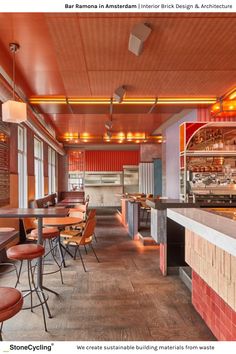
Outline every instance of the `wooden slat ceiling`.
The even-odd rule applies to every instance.
[[[1,65],[11,77],[11,58],[8,48],[9,42],[18,42],[21,48],[16,57],[18,85],[26,94],[28,98],[39,95],[59,95],[67,97],[111,97],[118,86],[123,85],[127,86],[127,97],[190,97],[220,96],[228,90],[236,86],[236,53],[235,49],[236,27],[236,14],[168,14],[164,13],[150,14],[51,14],[0,14],[0,45]],[[108,115],[98,111],[93,114],[73,114],[67,106],[46,108],[42,105],[37,107],[38,111],[51,119],[52,123],[56,127],[58,136],[66,132],[86,131],[91,134],[104,134],[104,122],[108,119]],[[154,114],[132,114],[132,110],[122,114],[117,110],[113,117],[115,131],[142,131],[149,134],[174,113],[184,108],[180,106],[164,111],[156,110]],[[137,57],[128,51],[129,34],[134,24],[145,21],[152,27],[152,33],[145,44],[143,53]]]

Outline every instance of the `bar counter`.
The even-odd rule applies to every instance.
[[[173,272],[177,272],[179,266],[185,266],[186,264],[184,257],[184,239],[185,231],[184,227],[176,223],[167,216],[167,209],[170,208],[182,209],[197,208],[196,214],[200,212],[199,208],[214,208],[217,210],[220,208],[236,208],[236,203],[226,203],[225,201],[219,200],[209,202],[201,201],[194,203],[192,201],[186,202],[176,199],[153,199],[146,202],[151,208],[151,235],[160,246],[160,269],[163,275]]]
[[[192,269],[192,302],[194,306],[218,340],[236,340],[236,221],[236,209],[221,208],[220,210],[214,209],[209,210],[189,209],[186,208],[182,209],[167,209],[167,218],[185,229],[185,261]]]
[[[236,209],[229,210],[221,208],[219,211],[210,209],[190,209],[185,208],[181,209],[167,209],[167,217],[183,226],[187,229],[197,234],[207,241],[220,248],[232,255],[236,257]]]

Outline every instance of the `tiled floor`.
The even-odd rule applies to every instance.
[[[33,313],[28,310],[22,311],[16,316],[5,323],[3,329],[4,340],[137,340],[215,340],[213,336],[191,304],[191,295],[186,287],[182,283],[177,276],[162,277],[158,267],[159,249],[154,246],[143,246],[137,241],[133,241],[129,238],[125,229],[121,226],[118,216],[114,213],[107,213],[103,216],[101,211],[97,218],[96,234],[99,242],[93,244],[101,263],[98,263],[91,252],[84,256],[88,272],[83,271],[80,260],[67,259],[67,266],[63,271],[65,284],[61,286],[59,274],[45,276],[44,281],[45,285],[60,293],[59,297],[50,294],[49,303],[53,318],[47,320],[49,332],[44,332],[40,308]],[[12,274],[1,277],[1,286],[14,285],[14,280]]]

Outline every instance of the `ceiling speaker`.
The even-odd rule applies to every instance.
[[[132,29],[129,39],[129,48],[128,46],[129,51],[130,51],[137,56],[138,56],[141,54],[143,47],[143,45],[146,40],[150,34],[151,33],[151,29],[147,24],[143,23],[138,23],[140,24],[136,24]]]
[[[121,86],[119,87],[115,90],[115,91],[113,95],[113,99],[118,102],[121,103],[125,95],[126,91],[124,87],[125,86]]]

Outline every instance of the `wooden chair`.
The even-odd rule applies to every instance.
[[[94,230],[96,225],[96,221],[95,218],[88,220],[84,229],[82,235],[79,235],[67,238],[61,234],[62,237],[64,237],[63,243],[67,246],[65,247],[73,246],[75,247],[74,258],[75,260],[77,252],[79,252],[80,257],[85,273],[87,270],[84,263],[84,261],[82,255],[80,251],[80,246],[86,246],[88,245],[92,250],[98,262],[99,262],[99,260],[94,249],[92,245],[92,242],[94,234]]]
[[[70,209],[70,210],[75,212],[79,211],[77,212],[82,212],[87,214],[88,208],[88,206],[89,202],[87,201],[86,200],[85,204],[80,204],[75,207],[75,208]]]
[[[144,220],[145,214],[146,212],[146,223],[147,225],[148,218],[150,215],[151,209],[146,203],[146,201],[140,201],[140,208],[142,212],[143,210],[142,219]]]
[[[91,209],[88,214],[87,218],[80,223],[76,225],[75,224],[72,228],[61,232],[61,236],[69,238],[70,237],[81,235],[88,221],[91,220],[96,217],[96,209]],[[75,209],[70,209],[69,215],[74,217],[78,217],[82,218],[84,216],[83,213],[75,211],[73,210]],[[97,241],[96,236],[94,232],[94,237],[97,243]]]

